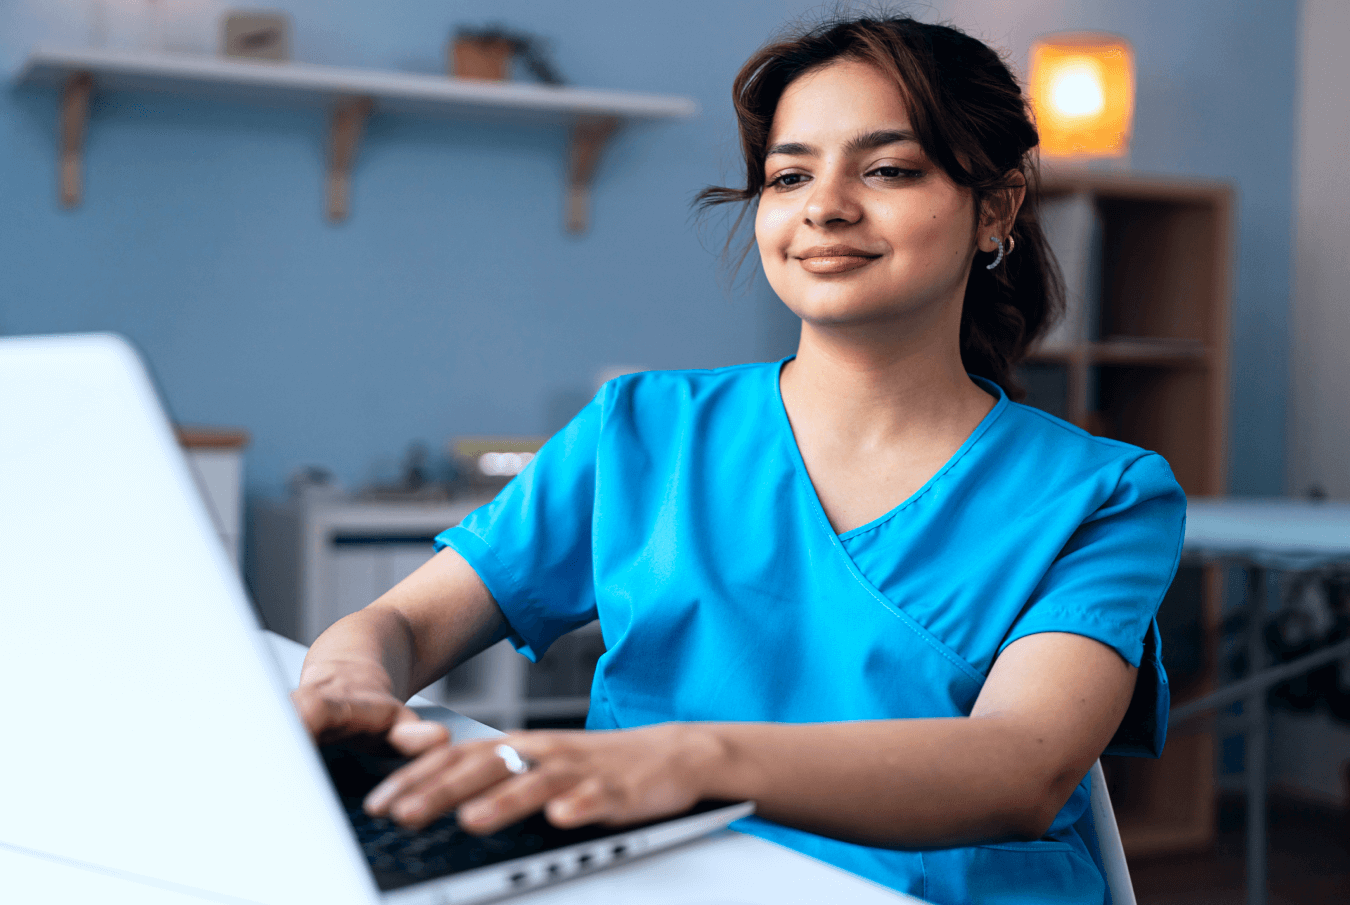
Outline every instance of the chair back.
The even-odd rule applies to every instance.
[[[1137,905],[1125,856],[1104,775],[1099,760],[1090,770],[1090,807],[1076,826],[1103,874],[1108,892],[1108,905]]]

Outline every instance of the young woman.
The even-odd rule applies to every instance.
[[[540,809],[557,825],[634,821],[682,811],[701,798],[754,799],[758,815],[740,828],[931,901],[1103,901],[1104,883],[1075,828],[1089,803],[1085,773],[1106,747],[1157,754],[1166,722],[1167,697],[1152,618],[1177,566],[1185,510],[1181,492],[1160,456],[1089,434],[1013,401],[1013,369],[1059,303],[1058,277],[1032,212],[1034,133],[1018,86],[995,53],[960,32],[907,19],[854,19],[768,45],[746,64],[733,88],[746,163],[746,187],[705,191],[704,202],[748,201],[761,262],[773,289],[802,322],[799,352],[788,361],[704,371],[640,373],[612,381],[496,500],[438,537],[439,554],[381,599],[331,628],[312,646],[294,702],[316,738],[377,731],[415,760],[372,792],[366,808],[416,827],[452,810],[470,831],[489,832]],[[403,700],[502,636],[533,658],[562,634],[598,617],[607,646],[594,679],[588,728],[607,732],[519,732],[508,739],[518,758],[487,743],[450,744],[440,726],[418,722]]]

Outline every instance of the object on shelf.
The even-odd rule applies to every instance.
[[[503,38],[458,36],[452,40],[450,51],[450,72],[456,78],[502,81],[508,80],[514,51],[513,45]]]
[[[494,492],[503,487],[530,463],[547,438],[545,437],[462,437],[451,440],[449,450],[456,473],[456,483],[468,491],[478,493]]]
[[[291,19],[285,12],[263,10],[229,11],[222,17],[220,51],[223,56],[284,62],[291,59]]]
[[[409,446],[402,463],[399,478],[391,483],[372,485],[359,491],[356,498],[366,500],[405,501],[441,501],[450,498],[450,489],[446,482],[433,480],[429,463],[429,451],[425,444],[416,442]]]
[[[309,465],[297,469],[288,477],[287,486],[292,499],[307,502],[324,499],[338,499],[344,496],[343,487],[330,470],[321,466]]]
[[[449,44],[448,71],[457,78],[503,81],[510,79],[512,60],[518,57],[532,75],[546,85],[562,85],[563,81],[547,54],[545,42],[534,36],[496,26],[487,26],[482,28],[460,28]]]

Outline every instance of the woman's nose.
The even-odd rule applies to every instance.
[[[804,211],[807,221],[817,226],[847,224],[856,222],[861,217],[861,209],[845,176],[835,174],[821,174],[813,181]]]

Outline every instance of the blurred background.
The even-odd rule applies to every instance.
[[[635,369],[712,367],[791,354],[797,327],[751,265],[733,285],[719,266],[728,223],[691,214],[696,191],[740,178],[729,86],[741,63],[780,26],[819,7],[787,0],[689,0],[675,5],[583,0],[407,0],[394,4],[293,0],[225,26],[232,4],[215,0],[12,0],[0,5],[0,210],[0,335],[105,330],[126,334],[144,353],[267,624],[304,642],[426,559],[426,540],[492,492],[584,404],[604,378]],[[1132,55],[1132,119],[1124,152],[1050,162],[1050,186],[1066,213],[1081,201],[1095,243],[1081,262],[1090,325],[1040,352],[1026,373],[1035,405],[1168,454],[1190,494],[1350,500],[1349,354],[1350,216],[1350,120],[1349,5],[1336,0],[951,0],[893,8],[960,27],[997,48],[1026,80],[1035,43],[1057,33],[1102,32],[1124,39]],[[1244,746],[1215,723],[1164,779],[1118,767],[1112,778],[1141,901],[1238,901],[1244,894]],[[1350,696],[1350,662],[1326,691],[1272,696],[1269,845],[1271,901],[1350,901],[1350,730],[1328,702],[1341,675]],[[438,690],[444,700],[497,725],[573,725],[585,715],[587,672],[602,649],[596,633],[577,633],[535,668],[496,648]],[[1224,618],[1242,604],[1243,574],[1198,562],[1179,579],[1170,634],[1182,696],[1201,693],[1249,668],[1224,652]],[[395,103],[504,46],[502,84],[525,93],[470,116],[444,99]],[[1273,580],[1274,611],[1320,606],[1320,642],[1344,630],[1344,584],[1333,574]],[[501,112],[559,77],[567,86],[607,92],[558,115]],[[281,74],[240,90],[236,67],[328,66],[300,97]],[[1143,278],[1168,311],[1135,318],[1129,291]]]

